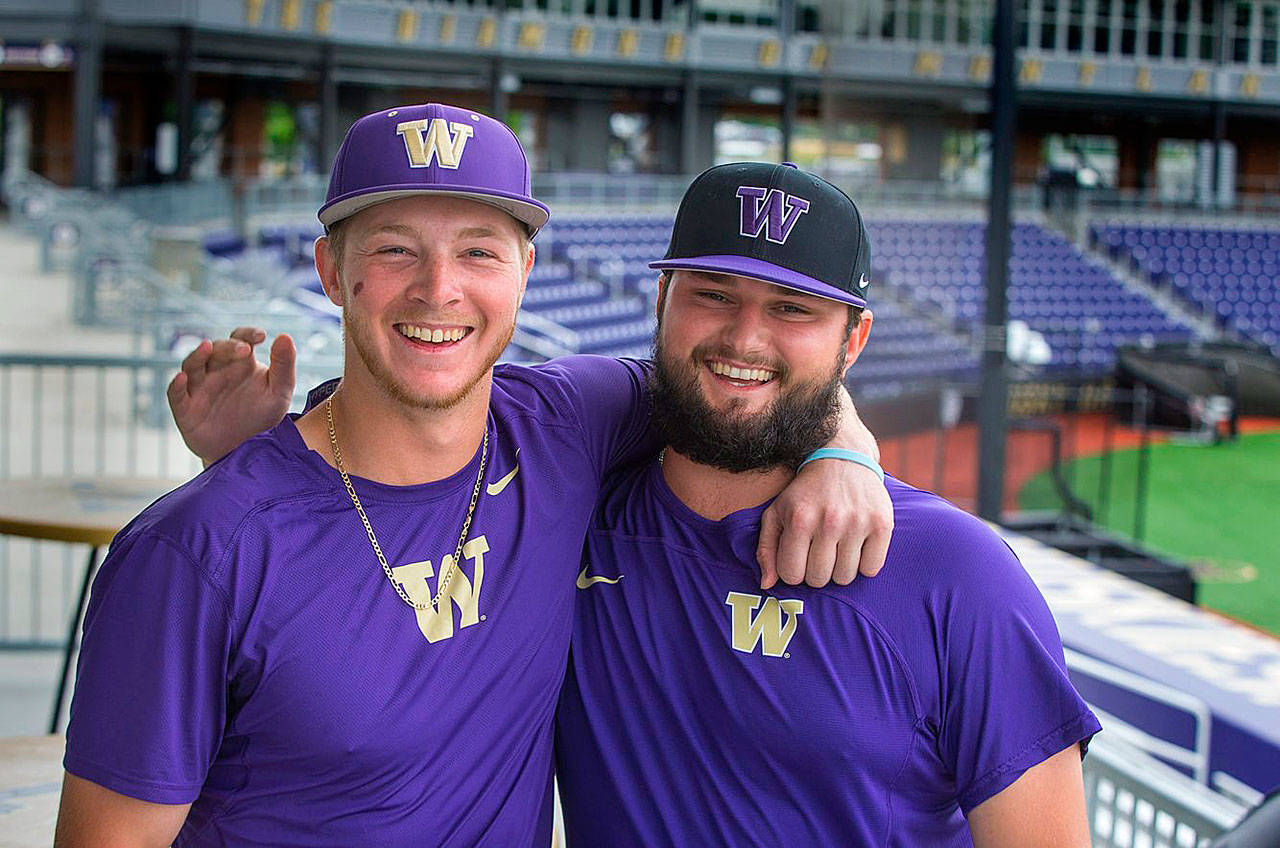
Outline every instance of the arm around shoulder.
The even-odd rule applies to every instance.
[[[54,843],[55,848],[145,848],[170,846],[188,816],[191,804],[161,804],[144,801],[121,794],[67,772],[64,777]]]
[[[1075,743],[1027,770],[1015,781],[1003,790],[977,806],[968,814],[968,823],[976,848],[1001,848],[1006,845],[1024,848],[1089,848],[1090,838],[1084,794],[1080,748]]]
[[[893,505],[880,475],[864,465],[839,459],[824,459],[806,463],[792,483],[783,491],[764,514],[757,555],[762,575],[761,588],[769,588],[779,579],[794,585],[803,581],[816,588],[830,581],[843,585],[852,582],[858,575],[875,576],[884,565],[894,526]],[[840,388],[840,426],[827,447],[860,453],[878,462],[879,450],[873,435],[859,417],[846,389]]]

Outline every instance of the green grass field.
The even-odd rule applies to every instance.
[[[1280,636],[1280,431],[1245,435],[1237,443],[1220,445],[1161,444],[1151,446],[1144,545],[1193,564],[1199,578],[1199,602]],[[1099,476],[1102,465],[1099,455],[1077,459],[1066,469],[1074,494],[1095,508],[1095,520],[1114,532],[1131,538],[1134,528],[1134,498],[1138,450],[1112,452],[1110,497],[1106,516],[1099,513]],[[1018,495],[1021,509],[1057,509],[1060,503],[1046,471],[1029,481]]]

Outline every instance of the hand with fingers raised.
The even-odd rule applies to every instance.
[[[167,395],[172,414],[187,447],[208,465],[228,453],[248,438],[278,423],[288,410],[294,389],[296,352],[291,337],[282,334],[276,337],[270,347],[269,365],[260,364],[253,355],[253,349],[267,339],[265,331],[250,326],[233,330],[229,338],[216,341],[203,340],[184,360],[180,371],[169,384]]]

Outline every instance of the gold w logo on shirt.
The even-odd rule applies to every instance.
[[[725,602],[731,609],[732,639],[732,649],[746,653],[753,653],[757,644],[761,643],[764,656],[783,657],[797,629],[799,615],[803,614],[804,602],[799,599],[781,599],[736,592],[729,592]]]
[[[462,556],[474,563],[474,582],[468,579],[460,567],[454,567],[444,594],[439,600],[438,608],[431,604],[434,590],[427,580],[435,574],[430,560],[398,566],[391,569],[393,579],[402,586],[410,599],[425,608],[415,610],[419,628],[430,644],[453,637],[454,633],[452,606],[456,605],[460,612],[459,629],[478,623],[481,619],[478,607],[484,575],[484,555],[489,549],[486,537],[482,535],[468,541],[462,548]],[[440,573],[449,575],[453,562],[452,553],[442,559]]]
[[[460,122],[447,122],[443,117],[402,122],[397,125],[396,131],[404,140],[410,166],[416,168],[427,168],[434,156],[442,168],[455,169],[459,167],[468,140],[473,134],[473,127]]]

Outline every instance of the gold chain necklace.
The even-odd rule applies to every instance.
[[[487,461],[488,432],[486,426],[483,438],[481,463],[462,530],[448,570],[440,579],[435,597],[428,603],[419,603],[411,599],[399,583],[395,580],[359,498],[344,467],[334,427],[333,408],[334,395],[326,400],[326,410],[329,436],[336,467],[340,474],[348,494],[360,517],[376,556],[387,578],[401,599],[416,610],[425,610],[429,606],[438,610],[440,598],[444,596],[461,556],[463,547],[472,521],[484,478]]]

